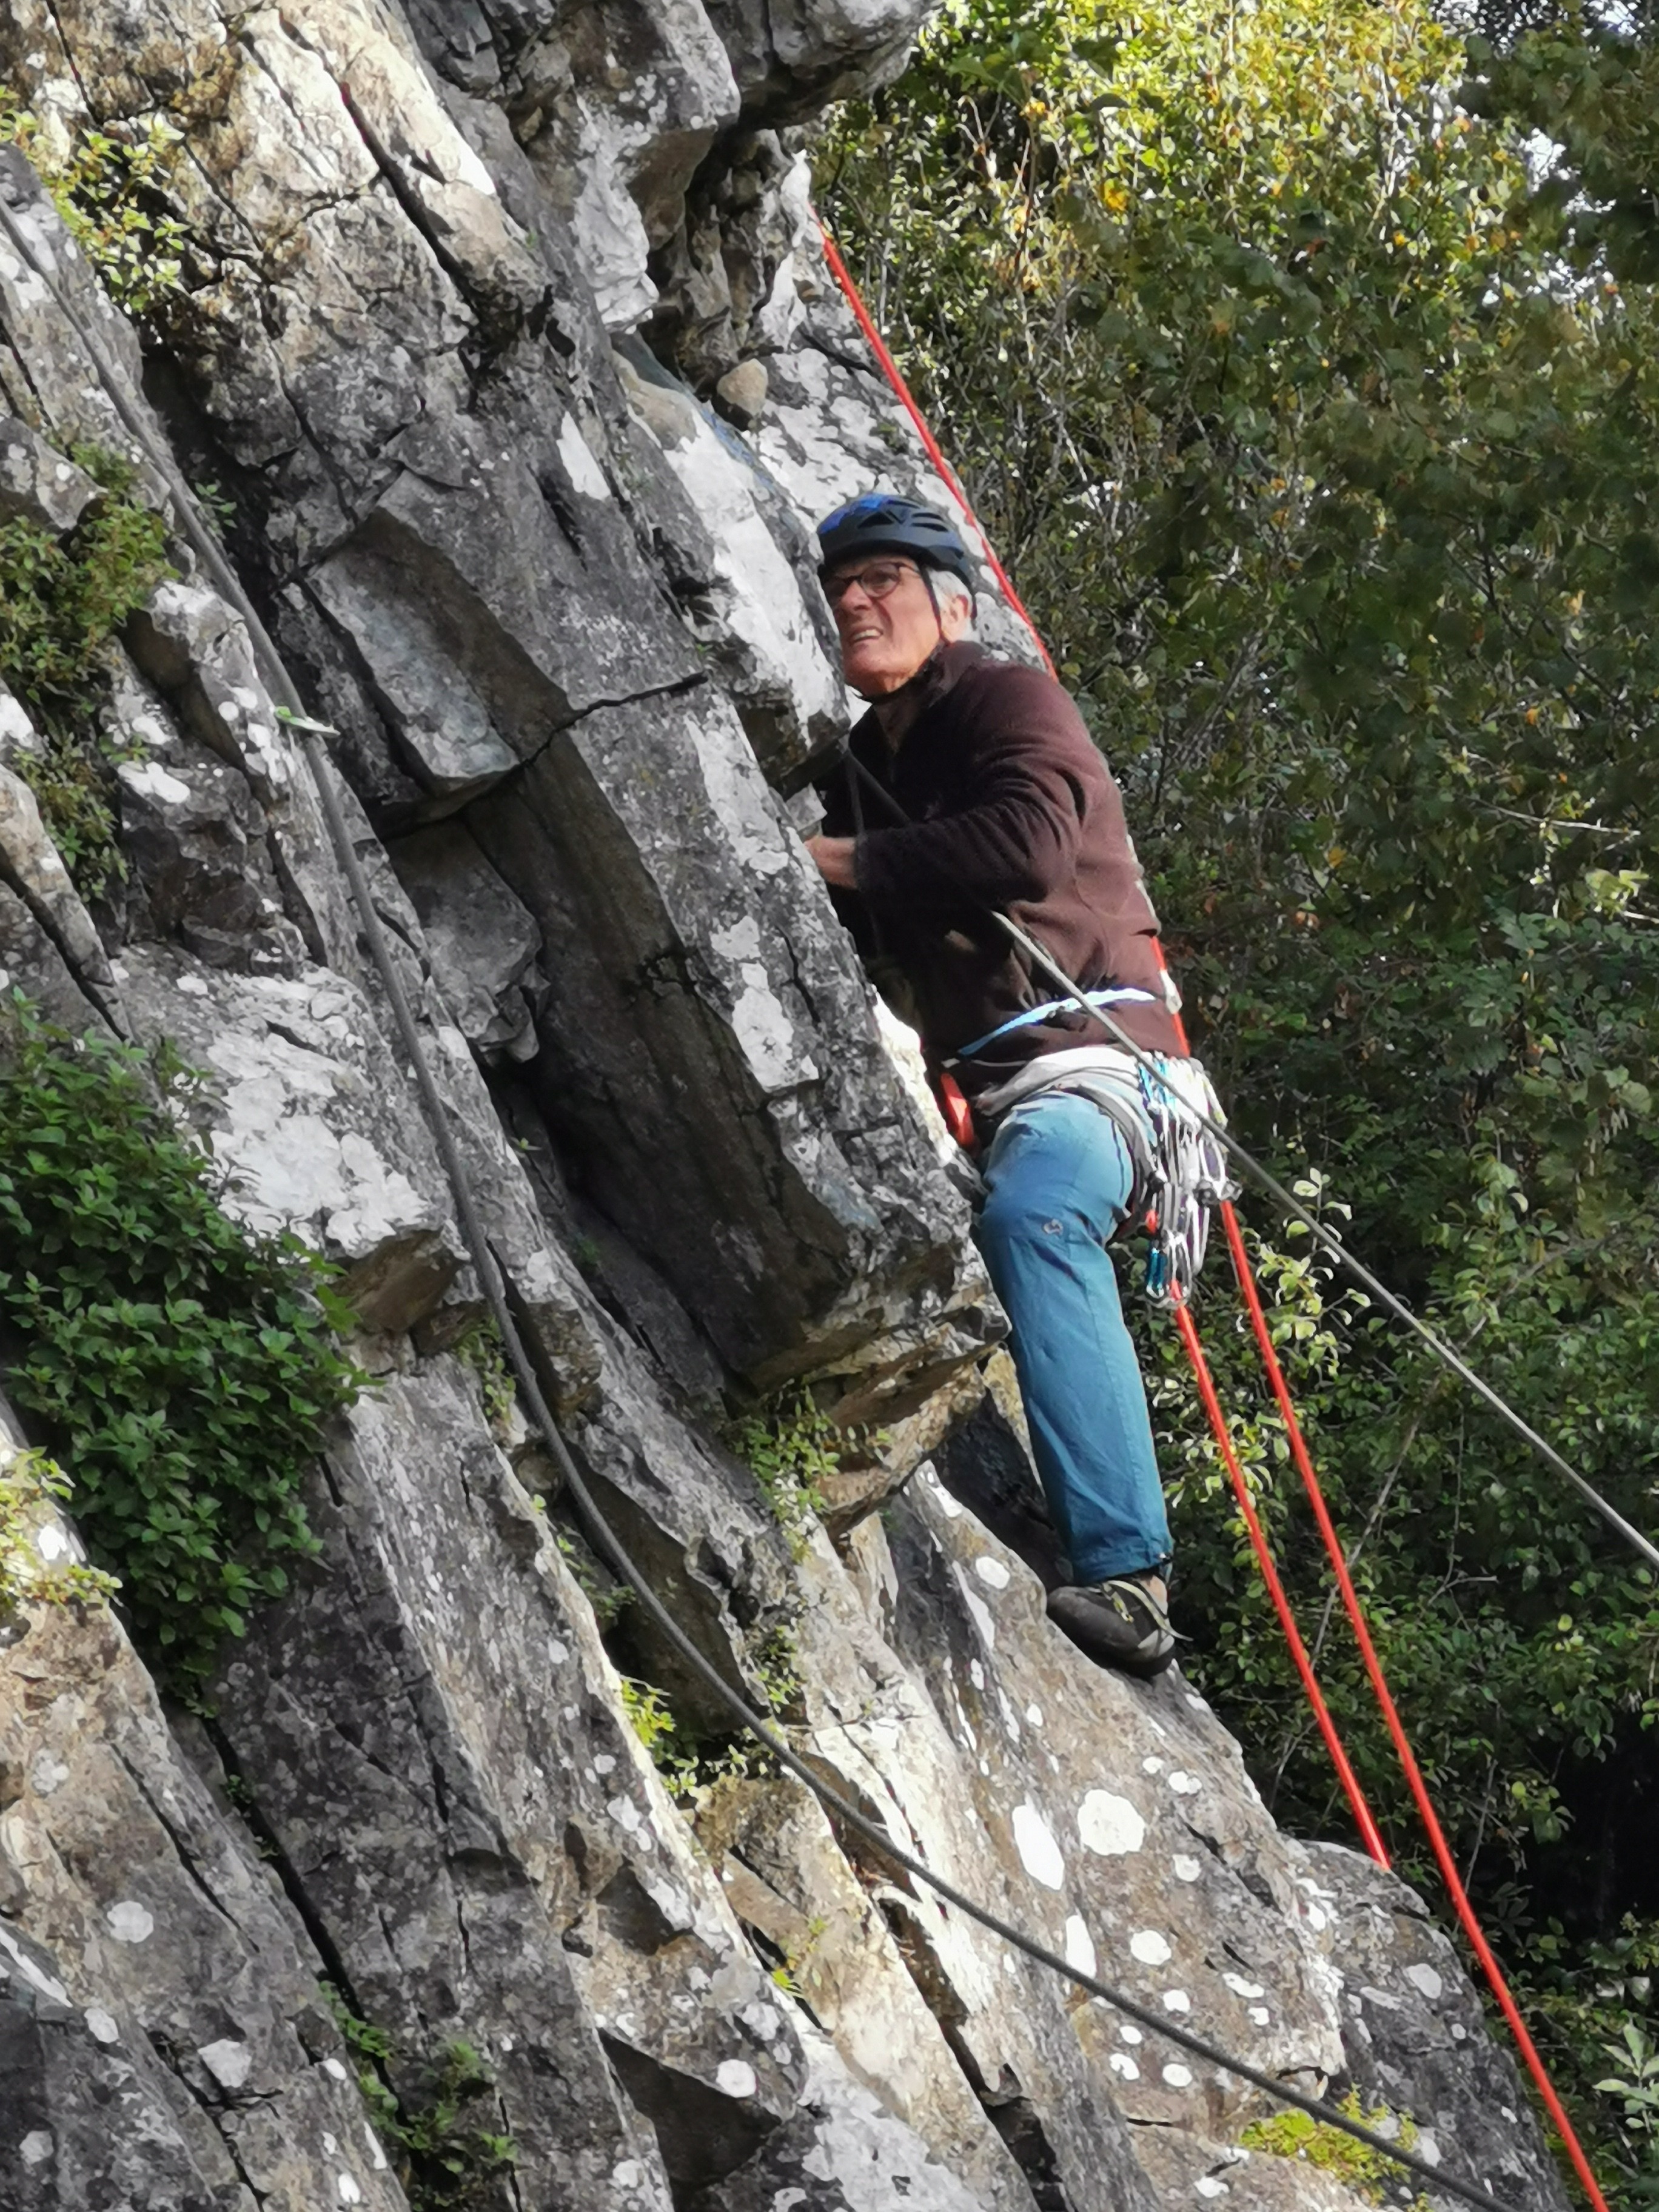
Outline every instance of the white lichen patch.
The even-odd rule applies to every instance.
[[[1063,1954],[1067,1963],[1080,1972],[1092,1976],[1096,1973],[1097,1962],[1095,1947],[1081,1915],[1073,1914],[1066,1919],[1064,1934]]]
[[[1265,2027],[1270,2023],[1271,2015],[1269,2008],[1264,2005],[1254,2005],[1249,2007],[1248,2015],[1251,2021],[1257,2026]]]
[[[1028,1800],[1016,1807],[1012,1816],[1015,1845],[1027,1873],[1041,1885],[1058,1892],[1065,1880],[1065,1861],[1055,1839],[1042,1814]]]
[[[1007,1587],[1011,1579],[1009,1570],[1003,1563],[988,1555],[981,1555],[974,1561],[975,1571],[979,1579],[993,1589],[1000,1590]]]
[[[715,2073],[715,2086],[723,2094],[733,2099],[744,2099],[755,2095],[758,2081],[753,2069],[746,2061],[729,2059],[720,2063]]]
[[[1139,2069],[1136,2062],[1125,2052],[1110,2053],[1108,2063],[1110,2069],[1126,2081],[1137,2081],[1139,2076]]]
[[[1165,2009],[1173,2014],[1188,2014],[1191,2010],[1191,2002],[1188,1993],[1184,1990],[1176,1988],[1162,1992],[1162,2002]]]
[[[1434,1967],[1425,1963],[1417,1963],[1405,1969],[1405,1978],[1432,2002],[1441,1998],[1444,1987],[1443,1978]]]
[[[42,1748],[32,1761],[28,1771],[30,1786],[38,1796],[52,1796],[70,1777],[70,1767],[49,1750]]]
[[[1139,2045],[1144,2042],[1143,2032],[1132,2022],[1125,2021],[1119,2024],[1118,2033],[1121,2040],[1130,2045]]]
[[[191,797],[191,786],[166,770],[158,761],[148,760],[140,762],[126,761],[118,763],[116,773],[120,781],[138,796],[151,799],[162,805],[175,805],[187,802]]]
[[[134,1945],[145,1942],[154,1930],[155,1922],[152,1915],[142,1904],[135,1900],[125,1900],[107,1908],[105,1917],[111,1935],[119,1942]]]
[[[994,1618],[988,1607],[970,1587],[958,1567],[957,1571],[963,1602],[981,1640],[988,1650],[994,1650],[996,1644],[996,1630]]]
[[[1170,2063],[1162,2068],[1162,2079],[1170,2087],[1183,2089],[1192,2087],[1194,2077],[1189,2068],[1179,2063]]]
[[[1224,1972],[1222,1977],[1224,1985],[1237,1996],[1247,2000],[1260,2000],[1267,1993],[1261,1984],[1249,1980],[1234,1972]]]
[[[119,2039],[119,2027],[113,2016],[104,2008],[94,2005],[86,2008],[84,2017],[88,2032],[96,2042],[106,2045],[116,2044]]]
[[[1202,1780],[1178,1768],[1170,1773],[1168,1779],[1169,1788],[1178,1796],[1196,1796],[1203,1788]]]
[[[1199,1860],[1188,1855],[1177,1854],[1172,1859],[1172,1870],[1176,1880],[1184,1883],[1193,1883],[1200,1880],[1202,1869]]]
[[[1085,1848],[1097,1855],[1108,1856],[1129,1856],[1141,1850],[1146,1832],[1146,1821],[1130,1800],[1104,1790],[1092,1790],[1085,1796],[1077,1816],[1079,1838]]]
[[[1171,1947],[1167,1938],[1159,1930],[1140,1929],[1131,1935],[1129,1948],[1132,1957],[1143,1965],[1157,1966],[1167,1964],[1173,1955]]]

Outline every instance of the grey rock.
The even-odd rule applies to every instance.
[[[15,416],[0,416],[0,520],[23,519],[60,538],[72,530],[89,505],[101,496],[98,484],[88,473],[48,444],[27,423]]]
[[[395,840],[388,848],[393,866],[419,917],[434,976],[470,1044],[481,1054],[522,1059],[536,1049],[527,994],[538,992],[542,981],[535,968],[542,939],[528,911],[486,860],[465,826],[450,821]]]
[[[922,1369],[921,1395],[977,1353],[994,1330],[976,1267],[952,1240],[964,1216],[875,1049],[866,997],[809,864],[761,778],[729,706],[702,688],[672,700],[596,710],[547,747],[507,796],[492,794],[467,811],[477,842],[541,924],[548,988],[538,1012],[544,1111],[581,1167],[587,1190],[689,1303],[727,1361],[772,1385],[885,1340],[891,1411]]]
[[[764,409],[769,386],[765,363],[752,358],[740,362],[717,380],[714,396],[723,413],[740,428],[748,428],[757,422]]]
[[[832,2048],[812,2046],[817,2063],[790,2124],[769,2138],[759,2154],[735,2174],[689,2200],[688,2212],[771,2212],[781,2204],[810,2205],[820,2212],[886,2212],[899,2203],[927,2212],[981,2212],[985,2203],[947,2168],[933,2160],[921,2140],[891,2113],[878,2096],[853,2080]]]
[[[145,1673],[106,1609],[39,1605],[0,1651],[0,1768],[6,1805],[0,1847],[12,1921],[0,1923],[0,1966],[10,1978],[0,2003],[0,2059],[9,2123],[0,2159],[13,2162],[7,2203],[76,2208],[129,2200],[194,2212],[210,2203],[249,2212],[257,2197],[293,2205],[342,2201],[398,2212],[404,2202],[365,2113],[317,1988],[319,1965],[258,1861],[245,1850],[172,1740]]]
[[[0,881],[0,994],[20,991],[36,1006],[46,1022],[77,1036],[101,1025],[100,1008],[84,993],[53,939],[43,930],[32,911],[8,885]],[[0,1030],[0,1064],[4,1060],[6,1044],[4,1030]]]
[[[1364,2100],[1410,2114],[1420,2131],[1419,2153],[1433,2160],[1452,2158],[1501,2197],[1547,2212],[1565,2212],[1570,2200],[1542,2139],[1530,2094],[1508,2049],[1487,2034],[1484,2007],[1452,1944],[1418,1894],[1363,1856],[1334,1844],[1313,1844],[1307,1854],[1330,1925],[1329,1954],[1342,1979],[1346,2069]]]
[[[849,1867],[817,1800],[799,1782],[786,1777],[775,1781],[730,1784],[714,1796],[698,1825],[699,1838],[717,1858],[728,1899],[744,1922],[784,1960],[789,1976],[847,2064],[883,2106],[915,2132],[933,2160],[970,2188],[976,2204],[1008,2212],[1032,2212],[1027,2180],[942,2038],[888,1919]],[[765,2164],[770,2172],[785,2150],[781,2144],[768,2150]]]
[[[118,1030],[125,1026],[118,990],[99,935],[44,824],[33,791],[13,769],[0,765],[0,882],[27,913],[82,994],[97,1008],[106,1022]]]
[[[710,10],[732,60],[742,94],[744,118],[751,125],[800,122],[837,100],[848,98],[890,81],[901,70],[927,11],[903,0],[874,0],[874,4],[842,4],[842,0],[785,0],[763,8],[755,0],[717,0]]]

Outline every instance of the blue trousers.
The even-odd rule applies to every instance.
[[[1051,1092],[1014,1108],[1001,1122],[982,1166],[988,1194],[975,1234],[1012,1328],[1012,1346],[1037,1466],[1054,1522],[1080,1584],[1168,1564],[1170,1543],[1144,1387],[1123,1315],[1108,1242],[1125,1216],[1134,1176],[1129,1148],[1112,1119],[1082,1097]]]

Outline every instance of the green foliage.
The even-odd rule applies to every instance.
[[[79,1042],[36,1023],[17,1001],[0,1096],[0,1322],[9,1344],[9,1388],[76,1476],[77,1522],[94,1561],[121,1577],[124,1608],[145,1656],[174,1688],[197,1693],[225,1635],[241,1635],[249,1607],[288,1588],[288,1564],[315,1554],[300,1488],[330,1419],[355,1398],[366,1379],[336,1348],[331,1331],[350,1317],[328,1290],[328,1269],[292,1234],[252,1235],[222,1209],[223,1182],[183,1119],[202,1082],[163,1048],[148,1055],[94,1036]]]
[[[728,1443],[755,1475],[798,1560],[806,1553],[813,1518],[827,1508],[819,1482],[836,1473],[850,1441],[803,1391],[787,1404],[781,1402],[730,1424],[726,1434]]]
[[[189,241],[186,228],[167,209],[167,193],[185,134],[159,112],[104,130],[83,125],[62,156],[55,156],[34,118],[0,88],[0,143],[16,143],[29,157],[42,177],[70,232],[94,266],[117,307],[141,317],[183,289],[183,257]]]
[[[1659,1971],[1659,1922],[1627,1916],[1612,1939],[1584,1945],[1568,1942],[1554,1922],[1526,1938],[1523,1969],[1531,2020],[1548,2055],[1571,2084],[1572,2117],[1581,2130],[1600,2139],[1603,2176],[1615,2175],[1617,2200],[1632,2206],[1659,2204],[1659,2168],[1654,2153],[1659,2019],[1655,2008],[1656,1971]]]
[[[477,1379],[485,1419],[494,1432],[507,1431],[516,1404],[516,1386],[507,1363],[499,1328],[491,1316],[486,1315],[471,1325],[456,1341],[453,1350],[472,1370]]]
[[[775,1755],[746,1729],[720,1727],[702,1731],[675,1712],[663,1690],[638,1677],[621,1677],[621,1699],[630,1724],[659,1771],[671,1795],[692,1815],[703,1816],[730,1784],[775,1777],[780,1769]],[[788,1624],[775,1623],[766,1631],[750,1633],[744,1653],[744,1671],[760,1689],[775,1728],[785,1729],[799,1716],[802,1689],[795,1633]]]
[[[558,1549],[590,1605],[601,1633],[611,1627],[624,1607],[633,1601],[634,1593],[627,1585],[607,1576],[586,1546],[569,1532],[559,1531],[555,1539]]]
[[[358,2062],[358,2087],[413,2212],[461,2212],[495,2200],[500,2182],[517,2163],[517,2150],[509,2136],[477,2124],[495,2085],[487,2066],[473,2046],[460,2039],[448,2041],[431,2063],[412,2069],[405,2066],[398,2044],[386,2031],[357,2016],[337,1990],[325,1982],[321,1991],[349,2049]],[[392,2073],[414,2084],[401,2094],[389,2085]]]
[[[102,485],[105,493],[62,542],[23,516],[0,522],[0,677],[27,707],[43,741],[39,751],[18,753],[16,765],[36,794],[46,824],[83,895],[94,896],[124,869],[114,836],[112,754],[98,732],[94,716],[107,683],[105,653],[113,633],[172,571],[166,560],[167,532],[162,519],[131,496],[136,474],[130,465],[95,447],[76,444],[70,457]]]
[[[819,150],[819,198],[1124,787],[1198,1040],[1243,1136],[1278,1164],[1304,1161],[1351,1212],[1352,1240],[1636,1523],[1652,1526],[1659,1465],[1658,819],[1648,799],[1659,727],[1659,52],[1568,12],[1502,53],[1464,46],[1415,0],[1265,0],[1250,10],[951,0],[904,80],[843,117]],[[1569,2091],[1632,2205],[1659,2174],[1659,2152],[1595,2085],[1624,2030],[1588,1989],[1611,1936],[1574,1870],[1611,1843],[1574,1820],[1597,1762],[1645,1757],[1659,1644],[1655,1587],[1523,1447],[1251,1204],[1251,1234],[1274,1299],[1273,1323],[1386,1667],[1477,1900],[1569,2064]],[[1281,1820],[1316,1833],[1347,1825],[1171,1339],[1140,1317],[1196,1667]],[[1224,1298],[1224,1261],[1203,1285],[1210,1348],[1268,1529],[1366,1791],[1408,1878],[1433,1884],[1272,1407]],[[1534,130],[1565,149],[1540,175]],[[1557,1910],[1571,1932],[1539,1948]]]
[[[35,1538],[52,1506],[68,1502],[73,1489],[69,1479],[45,1454],[34,1449],[14,1450],[0,1468],[0,1617],[20,1607],[36,1604],[103,1604],[120,1586],[115,1577],[71,1559],[48,1563],[42,1557]]]
[[[1342,2131],[1300,2112],[1286,2111],[1249,2124],[1238,2137],[1241,2146],[1254,2152],[1299,2160],[1331,2173],[1346,2188],[1374,2206],[1399,2202],[1400,2169],[1382,2154]],[[1340,2102],[1341,2112],[1375,2131],[1387,2132],[1397,2117],[1382,2103],[1368,2111],[1352,2091]],[[1409,2116],[1401,2115],[1395,2137],[1403,2150],[1413,2151],[1418,2142],[1418,2129]],[[1427,2199],[1419,2195],[1412,2201],[1411,2212],[1430,2212]]]
[[[662,1693],[656,1686],[636,1677],[620,1676],[620,1698],[632,1729],[655,1763],[661,1765],[666,1740],[676,1733],[676,1721]]]

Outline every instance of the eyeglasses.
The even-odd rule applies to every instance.
[[[838,605],[853,585],[859,585],[871,601],[881,600],[892,593],[907,576],[921,574],[914,563],[899,561],[879,561],[855,572],[836,574],[823,580],[823,591],[831,605]]]

